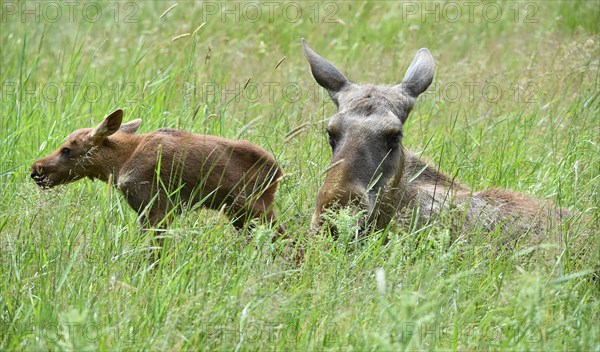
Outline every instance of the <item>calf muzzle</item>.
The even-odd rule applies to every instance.
[[[39,187],[45,188],[49,188],[49,179],[42,173],[41,168],[40,168],[35,165],[31,168],[30,176],[35,182]]]

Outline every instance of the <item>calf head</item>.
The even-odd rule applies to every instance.
[[[34,179],[37,185],[43,188],[50,188],[62,184],[72,182],[85,177],[96,178],[102,178],[105,170],[111,166],[106,155],[109,149],[112,153],[119,148],[119,144],[111,141],[109,137],[117,132],[132,134],[136,132],[142,120],[135,120],[122,125],[123,111],[119,109],[109,115],[95,128],[87,128],[79,129],[70,134],[60,148],[51,154],[33,163],[30,176]]]
[[[397,204],[398,192],[404,171],[405,157],[402,145],[403,126],[418,96],[427,89],[433,80],[434,66],[434,59],[426,48],[418,51],[401,82],[394,86],[358,85],[351,82],[331,64],[316,53],[302,40],[305,55],[309,62],[312,73],[318,84],[326,89],[338,110],[331,118],[326,128],[332,150],[332,159],[323,184],[318,192],[316,208],[311,225],[317,231],[323,224],[325,211],[335,211],[342,207],[349,207],[353,213],[362,212],[361,224],[363,228],[368,224],[387,224],[393,216],[390,211],[382,211],[384,204],[387,209],[393,209]],[[333,233],[336,229],[331,227]]]

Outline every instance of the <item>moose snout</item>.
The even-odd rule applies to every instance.
[[[32,167],[30,174],[30,177],[35,180],[41,178],[45,177],[44,176],[41,169],[42,168]]]
[[[36,180],[42,177],[41,171],[35,164],[31,166],[30,177],[35,180]]]
[[[30,173],[30,177],[35,181],[38,186],[43,187],[47,187],[47,178],[43,173],[42,168],[38,166],[40,165],[34,164],[31,169]]]
[[[319,231],[322,227],[326,226],[335,238],[339,235],[339,227],[335,223],[336,214],[345,209],[347,215],[356,219],[356,224],[361,230],[365,227],[369,213],[371,209],[371,205],[366,191],[358,187],[328,188],[325,185],[319,192],[317,200],[317,206],[311,222],[311,228],[315,231]]]

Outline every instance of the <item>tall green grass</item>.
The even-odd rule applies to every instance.
[[[2,2],[0,154],[0,350],[218,349],[223,350],[412,350],[416,349],[599,350],[599,284],[590,280],[597,262],[576,259],[563,244],[548,242],[537,247],[497,248],[492,244],[461,241],[442,224],[410,228],[395,227],[356,242],[350,237],[336,241],[308,230],[317,190],[331,153],[322,129],[335,108],[312,79],[299,42],[301,36],[355,82],[397,84],[418,48],[428,46],[437,62],[435,83],[410,114],[403,143],[473,188],[508,188],[552,201],[586,215],[592,223],[585,246],[597,255],[600,190],[599,11],[595,3],[562,1],[499,3],[504,15],[481,14],[486,3],[476,4],[472,19],[463,2],[309,2],[276,3],[272,19],[266,4],[259,4],[263,16],[254,22],[248,3],[195,2],[170,2],[97,2],[75,4],[72,21],[62,3],[58,19],[45,2]],[[282,254],[282,243],[271,243],[272,229],[259,226],[251,236],[241,236],[219,213],[195,208],[177,218],[166,234],[168,238],[160,265],[151,269],[146,258],[151,241],[140,234],[135,214],[121,196],[105,184],[85,180],[42,193],[28,177],[30,163],[54,150],[76,128],[94,126],[115,107],[125,108],[127,121],[142,117],[142,134],[165,126],[253,141],[273,153],[287,174],[277,192],[276,207],[282,222],[306,253],[299,265]],[[213,14],[211,6],[232,10],[240,16]],[[39,16],[23,15],[21,5],[44,13]],[[352,233],[352,219],[342,217],[348,235]],[[439,5],[439,17],[423,14]],[[103,15],[89,20],[98,4]],[[464,11],[455,21],[452,5]],[[572,237],[584,236],[576,228],[568,231]],[[302,16],[296,20],[293,9],[302,7]]]

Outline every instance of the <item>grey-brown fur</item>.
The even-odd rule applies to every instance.
[[[248,219],[258,219],[269,222],[274,220],[273,202],[277,184],[282,174],[272,155],[259,147],[246,141],[235,141],[215,136],[201,135],[173,129],[162,129],[146,134],[135,134],[142,121],[138,119],[122,125],[123,110],[117,110],[108,116],[95,128],[79,129],[72,133],[58,150],[32,165],[31,177],[42,187],[47,188],[77,180],[86,177],[99,179],[110,183],[121,191],[132,208],[139,213],[142,224],[154,227],[168,225],[170,211],[178,212],[185,206],[191,206],[202,200],[203,206],[219,210],[223,208],[232,219],[235,227],[242,229]]]
[[[404,124],[418,96],[426,90],[433,80],[434,60],[427,49],[420,49],[408,69],[403,80],[395,86],[359,85],[351,82],[331,64],[317,54],[302,40],[305,54],[309,62],[313,76],[320,85],[325,88],[338,108],[338,112],[329,121],[327,129],[332,147],[332,164],[318,193],[316,208],[312,221],[312,227],[317,230],[323,225],[325,212],[348,206],[355,211],[365,211],[363,226],[371,225],[379,229],[384,228],[392,221],[407,223],[416,212],[420,221],[425,222],[437,217],[452,214],[452,223],[464,233],[482,229],[487,232],[497,229],[511,236],[528,235],[535,237],[543,233],[568,214],[547,201],[543,202],[515,192],[493,189],[475,192],[455,181],[412,153],[404,149],[401,142]]]

